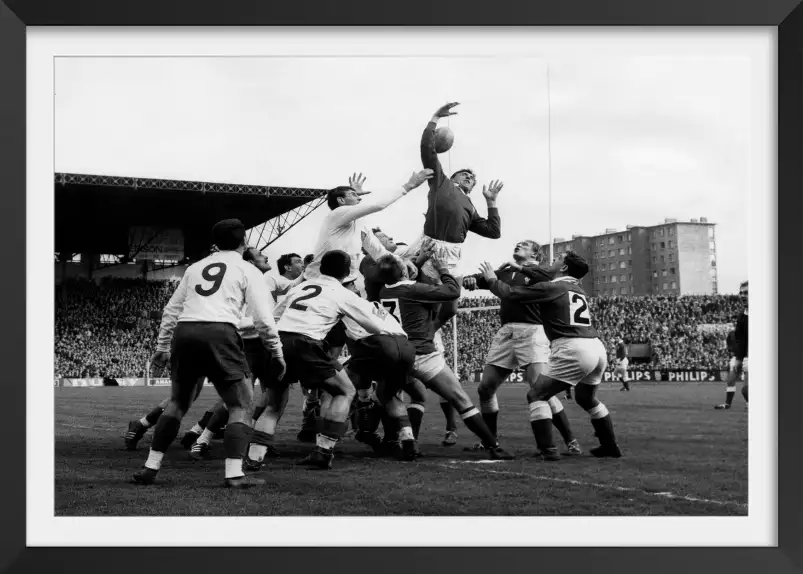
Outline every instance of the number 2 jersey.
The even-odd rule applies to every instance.
[[[454,277],[444,273],[441,277],[442,285],[436,286],[410,280],[406,280],[393,284],[384,286],[379,293],[379,301],[384,308],[400,322],[403,329],[416,350],[416,355],[428,355],[437,351],[434,341],[435,332],[434,327],[434,322],[441,304],[458,298],[460,294],[460,287]]]
[[[227,323],[237,327],[243,318],[246,304],[252,317],[256,328],[266,345],[276,357],[282,355],[281,345],[273,316],[272,296],[261,272],[251,264],[243,260],[242,255],[236,251],[219,251],[189,266],[185,272],[175,292],[164,309],[157,344],[157,351],[168,351],[176,324],[182,322],[204,322]]]
[[[349,318],[370,334],[385,334],[390,333],[385,322],[387,313],[345,288],[337,279],[324,275],[319,275],[292,288],[277,309],[281,316],[278,325],[279,332],[297,333],[322,342],[331,329],[343,318]]]
[[[587,296],[577,279],[563,276],[548,282],[542,282],[529,286],[510,286],[497,279],[489,280],[489,289],[498,297],[521,303],[538,303],[546,337],[551,341],[560,338],[598,338],[598,332],[592,325]]]

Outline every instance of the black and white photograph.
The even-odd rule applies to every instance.
[[[506,538],[514,545],[661,545],[681,538],[685,544],[747,545],[768,522],[774,495],[767,482],[777,392],[770,359],[768,280],[763,259],[770,235],[769,114],[770,35],[756,31],[623,33],[518,31],[511,37],[457,30],[448,48],[430,31],[379,37],[306,31],[295,44],[252,29],[240,45],[195,36],[171,45],[167,36],[99,35],[74,45],[55,35],[52,76],[38,82],[37,106],[48,114],[29,146],[52,138],[52,150],[37,165],[38,199],[53,221],[36,232],[40,264],[52,252],[38,345],[54,345],[36,361],[36,396],[52,408],[53,461],[41,474],[49,489],[36,508],[56,519],[97,519],[83,532],[61,532],[73,544],[106,529],[109,543],[133,544],[102,520],[156,517],[177,540],[142,531],[142,540],[157,544],[215,540],[207,521],[180,535],[191,517],[238,518],[259,546],[258,520],[270,520],[277,542],[324,544],[356,535],[343,518],[378,518],[364,539],[373,544],[425,543],[462,545]],[[624,517],[685,520],[632,528],[572,526],[567,540],[550,520]],[[307,534],[291,517],[318,520]],[[540,521],[523,529],[507,517]],[[732,520],[714,528],[699,519]],[[401,518],[428,526],[407,528]]]

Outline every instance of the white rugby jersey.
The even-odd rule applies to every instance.
[[[372,257],[378,257],[378,253],[374,253],[377,245],[381,246],[366,223],[359,218],[381,211],[408,193],[402,186],[391,193],[373,196],[368,199],[363,199],[359,204],[348,206],[340,206],[328,213],[324,219],[314,251],[315,258],[306,268],[304,275],[305,279],[313,279],[320,276],[320,267],[321,259],[326,252],[336,250],[342,250],[349,254],[352,260],[352,270],[357,269],[362,256],[363,238],[363,233],[367,233],[366,249]]]
[[[282,349],[272,312],[272,297],[260,271],[251,264],[243,260],[242,255],[236,251],[219,251],[188,267],[178,287],[164,309],[157,344],[157,351],[169,351],[175,325],[180,322],[213,322],[228,323],[237,327],[242,319],[245,306],[252,310],[254,323],[259,334],[274,356],[282,356]]]
[[[292,289],[277,310],[282,314],[277,327],[280,332],[298,333],[316,340],[322,341],[338,321],[345,317],[350,318],[370,334],[384,334],[386,328],[383,313],[370,303],[344,287],[338,280],[321,274],[318,278],[306,281]]]
[[[237,327],[243,339],[255,339],[259,337],[259,333],[256,328],[253,318],[253,314],[247,304],[244,309],[244,315]],[[273,293],[273,287],[275,284],[272,277],[265,273],[262,277],[269,290]],[[269,304],[273,314],[274,322],[279,321],[275,311],[275,297],[271,297]]]
[[[386,309],[376,302],[368,302],[377,309],[377,315],[382,318],[383,326],[383,334],[396,335],[407,337],[406,333],[394,316],[389,313]],[[346,331],[347,336],[354,341],[360,340],[373,334],[365,330],[357,323],[348,317],[344,317],[343,321]]]

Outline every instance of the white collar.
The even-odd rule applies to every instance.
[[[412,280],[402,280],[398,282],[393,284],[386,285],[387,288],[391,288],[404,285],[412,285],[416,283],[416,281]]]
[[[564,276],[553,279],[551,282],[566,282],[575,284],[579,284],[579,280],[575,278],[568,276]]]

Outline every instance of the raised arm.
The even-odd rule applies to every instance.
[[[185,272],[177,288],[164,308],[160,325],[159,334],[157,340],[156,352],[169,352],[173,334],[178,318],[182,310],[188,292],[189,274]]]
[[[399,188],[390,193],[375,195],[355,205],[347,206],[340,206],[334,210],[334,217],[337,225],[342,226],[347,224],[360,218],[383,210],[406,195],[407,193],[420,186],[423,182],[432,177],[433,172],[430,168],[418,172],[414,172],[407,182]],[[362,190],[355,189],[358,193],[362,195]]]
[[[493,239],[497,239],[501,237],[501,222],[497,205],[497,197],[503,186],[502,182],[495,180],[490,183],[489,186],[483,186],[483,195],[486,199],[488,215],[487,219],[480,217],[476,210],[474,211],[471,222],[468,230],[481,236]]]
[[[344,314],[371,334],[382,334],[385,330],[385,325],[384,320],[387,315],[387,311],[371,303],[345,288],[343,288],[342,298],[339,301],[340,312]]]
[[[510,286],[496,278],[496,272],[487,261],[481,265],[481,271],[490,291],[501,299],[506,299],[523,303],[542,303],[553,299],[556,296],[548,289],[549,283],[543,282],[528,286]]]
[[[436,111],[425,128],[423,132],[420,145],[422,164],[425,167],[433,170],[438,187],[445,178],[435,147],[434,137],[438,122],[440,118],[457,114],[451,111],[452,108],[458,105],[458,103],[447,103]]]

